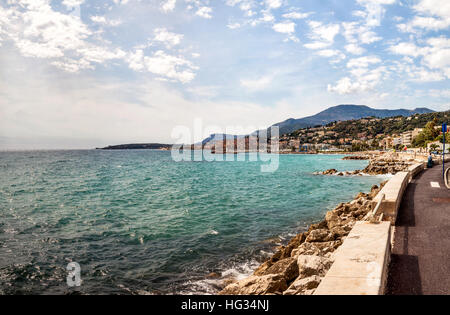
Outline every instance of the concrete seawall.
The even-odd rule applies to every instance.
[[[381,222],[376,224],[362,221],[356,223],[352,230],[341,247],[339,247],[335,254],[335,261],[315,292],[314,295],[373,295],[384,294],[387,278],[387,270],[390,258],[390,233],[391,231],[389,222]]]
[[[383,188],[372,201],[372,210],[380,203],[379,208],[374,215],[382,217],[384,221],[373,223],[363,221],[357,222],[341,246],[335,253],[335,261],[316,290],[314,295],[339,295],[343,294],[354,295],[381,295],[385,292],[391,249],[391,239],[392,227],[395,223],[404,192],[410,181],[425,168],[423,163],[418,163],[411,166],[407,172],[400,172],[390,179]]]

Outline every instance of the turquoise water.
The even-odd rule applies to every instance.
[[[281,155],[279,169],[273,173],[261,173],[259,162],[173,162],[169,152],[145,150],[115,151],[72,151],[0,152],[0,293],[105,293],[212,293],[217,289],[215,280],[205,280],[206,275],[212,272],[224,275],[241,276],[249,272],[272,250],[274,243],[283,242],[315,221],[322,219],[327,210],[382,181],[381,177],[356,177],[314,176],[313,172],[333,168],[340,170],[363,169],[368,161],[343,161],[339,155]],[[66,285],[66,265],[73,260],[80,264],[82,285],[75,289]]]

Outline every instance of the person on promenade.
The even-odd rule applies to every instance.
[[[427,166],[427,168],[432,168],[433,166],[433,160],[431,151],[430,150],[429,154]]]

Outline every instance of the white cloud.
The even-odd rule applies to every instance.
[[[242,79],[240,80],[241,86],[242,86],[252,91],[256,91],[264,89],[270,85],[272,81],[272,76],[264,76],[257,79]]]
[[[381,83],[383,76],[388,71],[383,67],[379,67],[371,70],[364,68],[354,69],[357,70],[352,72],[353,79],[347,76],[341,79],[337,82],[335,86],[330,85],[329,84],[327,88],[329,92],[333,92],[337,93],[341,95],[362,93],[363,92],[367,92],[375,89],[377,85]]]
[[[389,47],[389,49],[392,53],[402,55],[416,57],[422,54],[419,47],[412,43],[403,43],[405,42]]]
[[[386,10],[383,6],[388,5],[394,4],[397,0],[357,0],[357,2],[365,8],[366,12],[365,16],[366,22],[367,27],[373,27],[380,26],[381,22]]]
[[[418,12],[424,14],[428,14],[430,15],[439,17],[445,20],[449,19],[450,17],[450,2],[448,1],[436,0],[421,0],[418,4],[414,6],[414,9]]]
[[[331,63],[338,63],[346,59],[346,56],[341,51],[332,49],[325,49],[317,52],[317,55],[322,56],[320,57],[332,58]]]
[[[389,70],[384,66],[379,66],[374,68],[370,68],[382,62],[378,56],[363,56],[365,57],[353,58],[347,62],[347,67],[349,70],[349,75],[342,78],[334,85],[328,85],[328,91],[337,93],[341,95],[352,94],[356,94],[370,91],[375,89],[382,81],[385,75],[389,73]]]
[[[311,43],[305,44],[304,47],[314,50],[321,49],[325,48],[330,46],[331,44],[327,42],[313,42]]]
[[[114,3],[118,5],[125,5],[130,1],[128,0],[113,0]]]
[[[361,84],[357,82],[352,82],[352,81],[349,77],[345,77],[341,79],[340,79],[335,86],[330,85],[329,84],[327,88],[329,92],[335,92],[342,95],[346,94],[350,94],[363,90],[365,90],[365,88],[361,86]]]
[[[379,57],[375,56],[366,56],[364,57],[356,58],[352,59],[347,63],[347,67],[350,68],[366,68],[373,64],[376,64],[381,62],[381,60]]]
[[[230,29],[236,29],[241,27],[241,24],[236,22],[237,23],[230,23],[226,26]]]
[[[283,41],[290,41],[297,42],[301,41],[294,35],[296,25],[294,22],[288,21],[282,21],[284,22],[277,23],[272,26],[273,30],[280,33],[286,34],[289,36]]]
[[[420,80],[421,81],[438,81],[443,80],[446,78],[450,78],[450,39],[445,37],[433,37],[435,38],[430,38],[426,41],[427,45],[425,46],[418,46],[413,43],[407,42],[402,42],[396,45],[390,46],[388,50],[394,54],[418,58],[419,56],[423,65],[429,69],[428,70],[421,68],[415,68],[409,67],[407,73],[412,77]]]
[[[170,12],[174,10],[176,5],[176,0],[167,0],[161,4],[161,10],[164,12]]]
[[[308,17],[311,13],[307,13],[293,12],[289,12],[291,13],[286,13],[281,16],[287,19],[304,19]]]
[[[340,51],[336,50],[328,49],[326,50],[322,50],[317,52],[318,55],[325,57],[332,57],[340,54]]]
[[[127,60],[131,69],[139,71],[145,70],[149,72],[157,75],[161,78],[179,81],[182,83],[187,83],[191,81],[196,77],[194,71],[198,69],[189,61],[181,56],[176,56],[170,55],[161,50],[157,51],[150,56],[144,56],[143,51],[138,49],[136,52],[129,54]]]
[[[329,24],[325,25],[321,22],[315,21],[309,21],[308,24],[311,28],[311,32],[309,36],[311,39],[315,40],[313,43],[305,44],[304,47],[311,49],[319,49],[327,47],[332,45],[334,41],[335,36],[339,33],[341,27],[337,24]]]
[[[442,73],[435,71],[429,71],[423,68],[419,68],[410,72],[409,74],[413,81],[424,82],[434,82],[441,81],[445,79],[445,77]]]
[[[154,32],[155,34],[154,41],[162,42],[163,43],[169,48],[176,45],[180,44],[181,40],[183,39],[184,35],[170,32],[165,28],[156,28]]]
[[[109,42],[101,38],[102,32],[94,32],[76,15],[62,13],[54,10],[50,5],[50,0],[41,0],[37,1],[23,1],[20,6],[12,6],[16,22],[11,24],[4,35],[14,43],[21,55],[30,58],[47,59],[49,64],[68,72],[78,72],[85,69],[94,69],[99,65],[106,65],[113,62],[124,61],[128,64],[130,69],[137,71],[147,71],[156,75],[161,78],[178,81],[185,83],[192,81],[195,76],[196,67],[184,57],[159,50],[147,56],[142,49],[131,52],[125,51],[118,47],[112,47]],[[172,33],[163,28],[158,28],[152,41],[163,43],[167,49],[180,44],[184,35]],[[91,21],[103,25],[117,25],[118,23],[103,16],[90,16]],[[0,36],[5,32],[0,27]],[[5,15],[3,7],[0,16]],[[125,4],[125,0],[116,3]],[[75,2],[66,3],[72,6]]]
[[[282,3],[282,0],[265,0],[266,6],[270,9],[276,9],[280,7],[281,7]]]
[[[211,19],[212,17],[211,12],[212,14],[212,8],[210,7],[205,6],[198,8],[198,9],[195,14],[199,16],[207,19]]]
[[[349,44],[345,46],[345,50],[350,53],[355,55],[359,55],[363,54],[366,50],[360,46],[359,46],[356,44]]]
[[[63,0],[62,3],[62,4],[68,8],[71,8],[79,6],[85,2],[85,0]]]
[[[295,28],[296,24],[293,22],[288,21],[284,21],[273,25],[273,29],[277,32],[281,33],[290,34],[294,32],[295,32]]]
[[[415,33],[416,28],[427,30],[435,30],[433,31],[443,30],[450,27],[450,1],[434,0],[420,0],[417,4],[413,6],[413,9],[419,14],[410,21],[406,23],[399,24],[398,27],[400,31]]]
[[[118,26],[122,24],[122,21],[120,20],[107,20],[106,17],[102,16],[91,16],[91,20],[96,23],[109,26]]]
[[[354,44],[370,44],[381,40],[382,38],[378,36],[375,32],[371,31],[369,27],[360,24],[356,22],[343,22],[342,25],[344,29],[344,36],[349,43]]]

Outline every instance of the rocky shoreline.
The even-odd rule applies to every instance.
[[[349,156],[342,159],[347,160],[363,160],[370,159],[369,165],[362,170],[348,171],[343,171],[341,172],[335,169],[331,169],[321,172],[317,172],[313,174],[317,175],[324,175],[347,176],[380,175],[390,174],[394,175],[398,172],[405,171],[413,164],[411,161],[406,161],[397,159],[391,156]]]
[[[369,221],[372,208],[372,200],[384,186],[387,180],[379,185],[374,185],[369,193],[360,193],[350,202],[340,204],[334,209],[327,212],[324,220],[310,226],[307,231],[296,235],[286,246],[280,246],[272,256],[258,267],[249,277],[239,281],[228,279],[224,284],[225,288],[220,291],[219,295],[309,295],[313,294],[333,262],[335,250],[341,245],[357,221]],[[370,163],[364,170],[351,172],[339,172],[333,169],[318,173],[322,175],[361,175],[366,174],[370,175],[391,174],[405,170],[411,165],[410,161],[404,161],[388,155],[370,156]]]
[[[364,220],[371,209],[371,201],[386,183],[382,183],[380,186],[374,185],[369,194],[360,192],[353,201],[339,204],[335,209],[327,212],[324,220],[309,227],[308,231],[298,234],[285,246],[280,246],[272,256],[255,270],[251,276],[239,281],[228,280],[227,286],[218,294],[223,295],[262,295],[266,294],[291,295],[311,295],[317,287],[324,276],[333,263],[333,253],[342,243],[353,227],[356,221]]]

